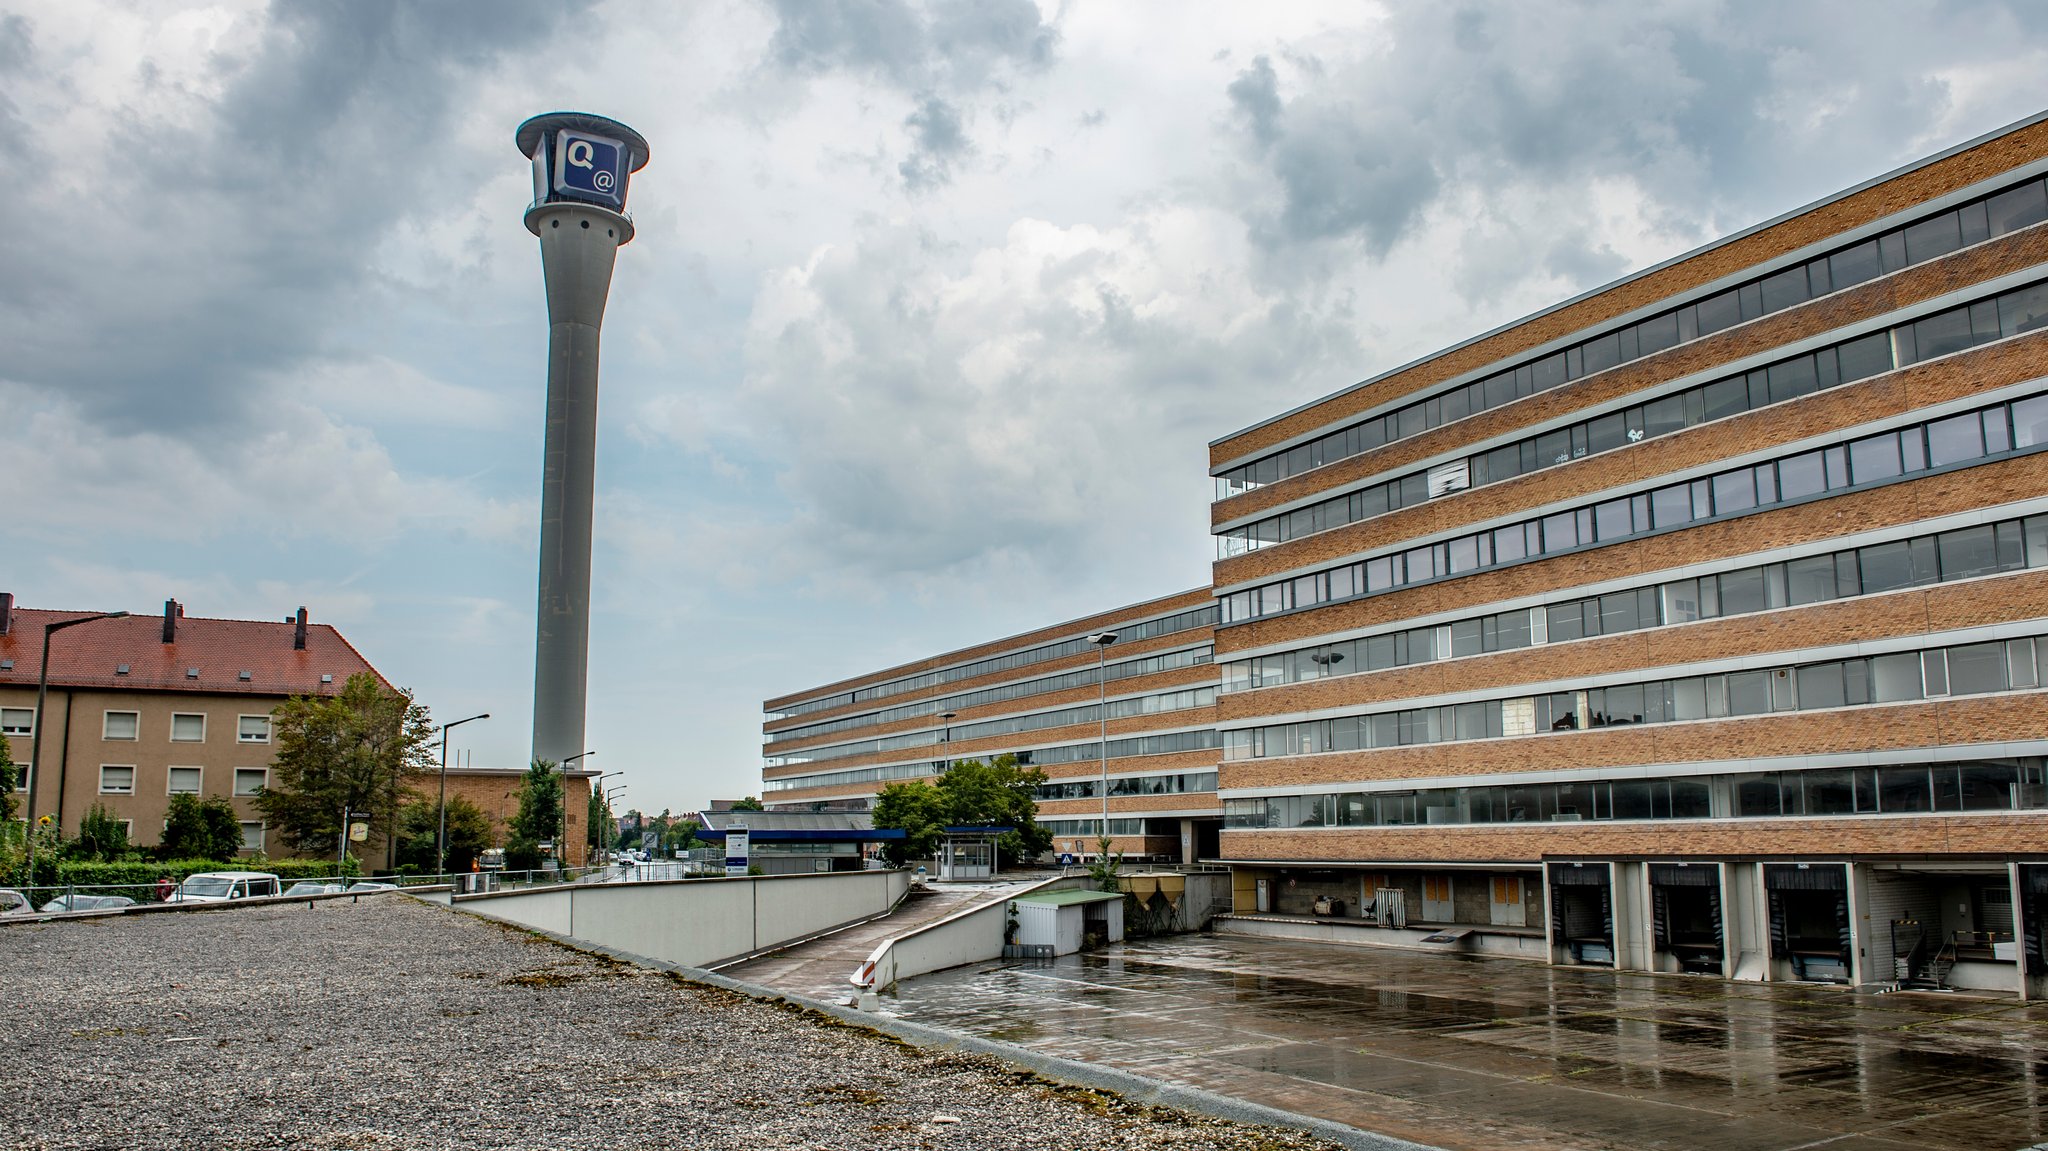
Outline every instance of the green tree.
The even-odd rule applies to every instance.
[[[671,852],[688,849],[697,844],[696,834],[702,827],[696,820],[680,819],[670,824],[666,830],[662,843],[664,848]]]
[[[256,804],[284,842],[299,851],[333,854],[343,833],[343,810],[370,823],[373,833],[392,834],[410,786],[432,769],[434,728],[426,706],[416,703],[407,691],[387,689],[373,674],[357,673],[333,696],[295,696],[273,710],[277,748],[269,783],[257,797]]]
[[[876,828],[905,830],[906,840],[885,845],[884,853],[894,864],[929,856],[938,850],[944,827],[977,824],[1005,825],[1014,829],[1002,836],[998,844],[1005,859],[1035,858],[1051,847],[1052,834],[1037,823],[1035,793],[1046,777],[1035,768],[1020,766],[1014,756],[1005,754],[990,762],[971,760],[952,762],[935,783],[916,781],[884,786],[875,804],[873,819]]]
[[[421,797],[403,804],[399,814],[398,862],[401,868],[409,867],[419,874],[434,873],[437,861],[437,844],[440,831],[440,809],[436,800]],[[468,871],[481,852],[492,845],[492,822],[490,816],[474,803],[460,795],[448,799],[446,814],[447,864],[449,872]]]
[[[1088,865],[1087,871],[1097,890],[1112,893],[1122,890],[1120,875],[1123,856],[1121,852],[1112,852],[1112,839],[1105,833],[1098,838],[1096,859]]]
[[[603,796],[601,789],[593,787],[587,803],[587,846],[593,850],[602,849],[611,835],[609,830],[612,825],[612,816]]]
[[[114,818],[104,804],[96,802],[89,807],[81,819],[78,836],[68,847],[67,854],[71,859],[116,861],[122,858],[128,851],[127,829],[124,823]]]
[[[529,850],[538,858],[539,844],[556,839],[562,826],[564,795],[564,777],[553,760],[533,759],[520,787],[518,809],[511,826],[511,841],[508,845],[508,868],[515,848],[525,859]],[[558,859],[567,852],[557,851]]]
[[[156,855],[165,860],[188,859],[229,860],[241,850],[242,841],[239,817],[230,800],[216,795],[203,800],[190,794],[180,794],[170,798],[163,834]]]
[[[765,811],[764,805],[757,797],[747,796],[733,803],[731,810],[736,811]]]
[[[19,770],[12,762],[10,745],[6,736],[0,733],[0,842],[11,840],[13,836],[12,822],[17,818],[19,803],[16,794],[19,778]]]

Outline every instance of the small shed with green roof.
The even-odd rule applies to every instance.
[[[1121,942],[1124,937],[1124,897],[1122,893],[1087,890],[1057,890],[1020,896],[1010,902],[1017,924],[1017,943],[1027,947],[1051,946],[1054,956],[1081,951],[1092,935],[1094,942]]]

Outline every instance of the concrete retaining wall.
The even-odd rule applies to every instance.
[[[1244,935],[1316,942],[1394,947],[1418,951],[1454,952],[1526,959],[1547,962],[1550,958],[1548,945],[1540,934],[1505,934],[1478,928],[1454,944],[1423,944],[1420,940],[1436,932],[1436,928],[1385,928],[1338,921],[1320,921],[1278,917],[1230,915],[1215,918],[1212,929],[1220,934]]]
[[[973,907],[881,943],[860,970],[855,982],[864,987],[887,988],[899,980],[970,963],[1001,958],[1008,903],[1019,896],[1035,892],[1078,889],[1090,886],[1088,876],[1058,877],[1008,894],[1004,899]]]
[[[598,945],[692,967],[705,967],[886,913],[908,892],[909,873],[896,870],[613,884],[585,884],[454,897],[459,909]]]

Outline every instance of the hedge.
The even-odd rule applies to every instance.
[[[165,875],[177,883],[193,873],[214,871],[243,870],[275,873],[285,882],[309,879],[329,879],[335,876],[335,861],[322,859],[296,859],[266,860],[259,858],[244,858],[225,862],[205,859],[144,862],[66,861],[58,866],[57,886],[95,887],[120,886],[141,889],[122,892],[140,900],[155,900],[154,884]],[[344,874],[354,876],[360,874],[359,862],[351,857]]]

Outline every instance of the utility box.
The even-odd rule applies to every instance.
[[[1085,935],[1094,934],[1103,942],[1120,942],[1124,939],[1123,894],[1095,891],[1056,891],[1017,897],[1013,902],[1018,923],[1016,943],[1025,946],[1051,946],[1055,956],[1081,951]]]

